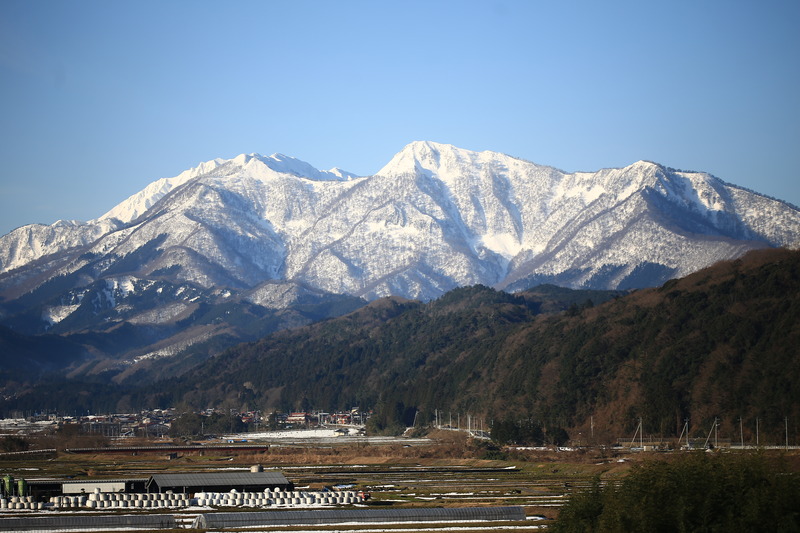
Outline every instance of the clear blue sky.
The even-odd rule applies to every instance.
[[[799,1],[548,2],[526,1],[287,1],[283,2],[73,1],[1,0],[0,11],[0,235],[26,223],[95,218],[157,178],[173,176],[205,160],[253,152],[292,155],[322,169],[337,166],[364,176],[376,172],[409,141],[432,140],[474,150],[494,150],[569,171],[620,167],[644,158],[677,168],[707,171],[725,180],[800,205],[800,7]]]

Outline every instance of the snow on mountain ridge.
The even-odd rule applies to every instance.
[[[308,163],[295,158],[278,153],[265,157],[252,154],[269,167],[277,172],[292,174],[304,178],[322,181],[339,180],[346,180],[356,178],[356,175],[343,170],[336,168],[326,171],[317,169]]]
[[[90,221],[90,223],[114,218],[123,223],[128,223],[139,217],[170,191],[195,177],[209,173],[222,164],[224,160],[218,158],[213,160],[201,163],[197,166],[182,172],[178,176],[156,180],[142,190],[128,198],[97,219]]]
[[[348,182],[358,177],[353,174],[337,168],[327,171],[321,171],[300,160],[280,154],[265,157],[255,153],[241,155],[227,160],[219,158],[204,162],[173,177],[158,179],[120,203],[98,218],[87,222],[60,220],[51,225],[25,225],[0,238],[0,272],[11,270],[43,256],[76,246],[86,245],[117,229],[122,225],[131,223],[148,212],[165,196],[176,189],[194,179],[213,176],[224,169],[224,175],[230,177],[248,174],[261,180],[274,178],[276,174],[284,174],[316,182]],[[101,244],[98,253],[106,253],[117,247],[111,242],[124,240],[121,233],[116,239],[106,240]],[[67,225],[71,228],[70,234],[61,234]],[[262,171],[266,168],[273,173],[268,176]],[[246,189],[239,184],[240,191]],[[5,241],[11,241],[6,246]]]
[[[0,238],[0,272],[5,272],[25,265],[42,257],[87,245],[119,228],[120,224],[118,220],[110,219],[91,223],[60,220],[51,225],[37,224],[30,224],[13,230]]]
[[[570,173],[491,151],[477,152],[420,140],[404,147],[376,175],[360,177],[338,170],[320,171],[306,163],[284,155],[243,154],[231,159],[214,159],[171,178],[159,179],[94,221],[25,226],[0,238],[0,322],[32,334],[133,330],[169,336],[149,346],[130,345],[125,361],[175,355],[190,343],[236,332],[240,319],[272,323],[271,313],[285,326],[306,324],[304,307],[352,300],[334,294],[371,299],[389,295],[427,300],[460,286],[481,284],[512,292],[547,282],[575,288],[633,288],[653,286],[762,246],[800,247],[800,209],[728,184],[706,173],[678,171],[643,160],[622,168]]]
[[[109,225],[105,235],[88,223],[82,251],[58,264],[59,276],[91,268],[92,276],[104,277],[107,269],[146,277],[155,272],[168,272],[172,281],[199,285],[250,288],[266,282],[294,282],[313,289],[373,298],[392,294],[425,300],[457,286],[478,283],[502,287],[515,283],[557,282],[565,285],[595,287],[639,286],[698,268],[757,246],[800,245],[800,216],[796,209],[733,187],[707,174],[677,171],[643,160],[623,168],[571,173],[490,151],[476,152],[434,142],[416,141],[403,148],[374,176],[358,177],[340,170],[320,171],[307,163],[284,155],[242,154],[232,159],[210,161],[174,177],[156,181],[97,220]],[[2,238],[4,246],[26,248],[23,240]],[[12,258],[19,267],[27,260],[18,254]],[[782,222],[780,229],[763,212]],[[9,264],[0,256],[2,269]]]
[[[218,158],[210,161],[204,162],[171,178],[162,178],[150,184],[142,190],[128,198],[97,219],[89,222],[115,218],[123,223],[129,223],[142,215],[169,192],[192,179],[209,174],[227,163],[244,168],[254,160],[258,161],[276,172],[289,174],[313,180],[347,180],[355,178],[354,174],[336,168],[329,171],[320,171],[309,164],[298,159],[278,153],[266,157],[256,153],[242,154],[228,160]]]
[[[477,152],[461,149],[452,145],[427,141],[415,141],[408,144],[399,152],[381,169],[375,174],[383,176],[393,176],[422,169],[435,174],[445,180],[454,173],[469,167],[480,169],[486,164],[502,159],[515,159],[503,154],[489,151]]]

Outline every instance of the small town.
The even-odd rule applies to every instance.
[[[363,428],[371,413],[355,407],[348,411],[338,412],[311,411],[307,412],[273,412],[266,416],[260,411],[239,412],[212,408],[189,414],[200,423],[199,427],[175,425],[187,413],[179,413],[175,408],[144,410],[138,413],[92,414],[78,415],[36,414],[28,416],[22,412],[12,412],[8,419],[0,421],[0,438],[4,434],[34,434],[62,428],[73,428],[85,435],[97,435],[113,439],[138,438],[153,439],[192,436],[211,439],[230,434],[255,433],[270,430],[308,429],[323,426],[355,426]],[[189,429],[182,433],[180,429]]]

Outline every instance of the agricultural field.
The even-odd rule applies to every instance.
[[[0,474],[32,480],[57,478],[75,480],[96,479],[145,478],[156,473],[245,471],[255,464],[282,472],[299,491],[344,490],[362,491],[370,495],[367,501],[347,508],[384,509],[407,509],[521,506],[526,516],[523,522],[485,524],[469,522],[457,525],[465,531],[488,531],[500,526],[505,531],[523,531],[539,529],[549,523],[572,492],[587,485],[596,474],[612,479],[625,473],[632,461],[625,456],[611,453],[541,450],[499,450],[482,440],[468,438],[464,433],[441,431],[422,438],[391,439],[333,438],[323,434],[310,439],[298,432],[274,438],[260,450],[238,450],[233,445],[226,449],[212,448],[172,453],[165,448],[139,452],[111,453],[103,451],[64,452],[28,457],[0,457]],[[451,530],[455,523],[348,524],[344,530],[361,531],[393,530],[408,531]],[[194,506],[175,510],[160,510],[174,515],[179,526],[188,528],[199,514],[233,510],[225,507]],[[57,511],[26,511],[25,516],[49,516]],[[257,529],[288,531],[304,529],[282,526]],[[156,443],[141,441],[134,444],[151,447]],[[88,510],[69,510],[71,514],[86,514]],[[330,526],[332,530],[342,531],[342,526]],[[6,510],[0,517],[13,516]]]
[[[33,480],[49,478],[78,480],[97,479],[145,478],[153,474],[191,472],[247,471],[254,465],[281,472],[300,491],[346,490],[368,493],[369,500],[335,508],[340,509],[445,509],[517,507],[524,509],[525,520],[488,522],[464,521],[355,523],[307,526],[261,526],[257,528],[214,528],[213,531],[346,531],[358,532],[475,531],[531,531],[547,529],[571,495],[590,486],[598,477],[602,484],[617,483],[624,479],[634,465],[651,460],[680,460],[682,453],[633,452],[622,449],[583,449],[575,450],[498,448],[485,440],[469,438],[463,432],[439,431],[422,438],[331,438],[325,435],[307,438],[298,433],[262,440],[263,446],[255,451],[252,439],[246,448],[233,444],[226,448],[210,447],[221,442],[205,443],[206,449],[170,452],[168,443],[136,442],[141,446],[150,446],[148,451],[113,453],[106,451],[58,452],[42,456],[12,458],[0,456],[0,474]],[[143,510],[136,513],[163,513],[174,516],[178,530],[190,529],[199,515],[234,511],[239,513],[309,509],[321,507],[301,504],[257,509],[235,507],[196,505],[174,509]],[[109,514],[107,510],[76,510],[67,511],[72,515]],[[50,516],[64,511],[26,511],[24,516]],[[800,470],[800,456],[789,455],[793,471]],[[0,518],[22,515],[18,512],[0,511]]]

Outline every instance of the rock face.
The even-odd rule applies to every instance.
[[[759,247],[800,247],[800,210],[788,204],[733,186],[705,173],[677,171],[643,160],[624,168],[570,174],[494,152],[474,152],[431,142],[410,143],[374,176],[358,177],[340,170],[320,171],[299,160],[278,154],[267,157],[254,154],[207,162],[176,177],[156,181],[95,221],[24,226],[0,238],[0,322],[24,315],[45,328],[63,323],[80,310],[82,327],[91,327],[90,314],[109,322],[163,323],[177,320],[198,300],[236,298],[273,308],[297,302],[298,294],[343,294],[371,299],[389,295],[428,300],[458,286],[481,284],[512,290],[547,282],[577,288],[630,288],[652,286]]]

